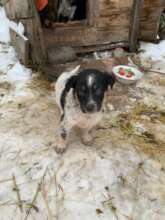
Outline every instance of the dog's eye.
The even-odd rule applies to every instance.
[[[94,85],[93,90],[94,90],[96,94],[100,94],[102,91],[101,87],[97,85]]]
[[[86,87],[85,86],[81,86],[79,89],[79,93],[82,94],[84,94],[86,91]]]

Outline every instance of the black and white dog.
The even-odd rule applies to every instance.
[[[83,134],[82,139],[84,143],[88,143],[92,141],[92,138],[90,134],[91,130],[99,123],[102,118],[103,108],[103,102],[105,94],[109,86],[112,88],[115,81],[114,77],[108,73],[104,73],[98,70],[94,69],[87,69],[79,72],[79,66],[70,72],[64,72],[58,79],[55,86],[56,94],[56,101],[61,111],[61,119],[58,134],[58,140],[56,146],[56,153],[63,153],[67,146],[68,137],[71,129],[74,127],[78,127],[83,130]]]

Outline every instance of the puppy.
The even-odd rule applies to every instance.
[[[98,70],[94,69],[87,69],[79,72],[79,66],[72,71],[63,73],[57,80],[55,88],[56,92],[56,102],[60,109],[61,113],[60,125],[59,127],[57,144],[55,148],[57,153],[63,153],[67,147],[68,137],[70,132],[73,127],[78,127],[82,129],[83,133],[82,137],[83,143],[88,143],[92,141],[92,138],[90,134],[92,129],[99,123],[102,118],[103,114],[103,102],[105,94],[109,86],[112,88],[115,82],[115,80],[113,76],[107,73],[104,73]]]

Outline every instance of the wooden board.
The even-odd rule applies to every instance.
[[[24,24],[25,28],[25,33],[28,38],[30,42],[30,46],[31,50],[30,53],[30,57],[32,61],[33,64],[38,64],[42,65],[44,62],[46,58],[46,52],[43,39],[43,34],[39,17],[33,0],[28,0],[31,1],[31,6],[33,14],[33,16],[32,18],[24,19],[20,19],[20,21]]]
[[[157,41],[158,30],[159,28],[160,17],[162,12],[165,8],[165,1],[163,0],[144,0],[144,2],[141,15],[140,26],[140,34],[139,38],[140,40]]]
[[[81,25],[76,26],[73,21],[73,25],[69,24],[63,25],[55,24],[52,29],[43,29],[46,49],[53,46],[61,46],[84,47],[92,48],[104,45],[112,44],[120,42],[126,42],[128,45],[129,39],[129,35],[131,16],[131,12],[134,0],[127,0],[123,2],[116,0],[106,1],[108,0],[97,0],[99,1],[90,0],[88,3],[87,18],[87,22]]]
[[[140,20],[141,11],[143,4],[144,0],[134,0],[134,2],[132,12],[132,16],[131,16],[132,18],[130,22],[131,23],[130,28],[130,50],[131,52],[135,52],[137,49],[138,36],[139,36]]]
[[[126,14],[126,12],[121,12],[120,14],[118,13],[112,14],[105,16],[103,16],[96,18],[96,23],[98,28],[109,27],[121,26],[122,29],[127,26],[128,30],[129,28],[130,20],[131,16],[131,12],[129,11],[128,10]]]
[[[94,45],[111,43],[123,41],[129,41],[129,33],[128,31],[129,27],[123,28],[120,26],[115,26],[117,27],[112,27],[101,29],[102,28],[97,28],[91,27],[93,28],[85,27],[67,27],[63,28],[45,29],[43,30],[45,42],[45,46],[47,47],[56,46],[85,46],[90,46]]]
[[[99,12],[100,16],[106,16],[112,14],[114,14],[122,12],[127,12],[132,9],[133,4],[133,0],[123,0],[125,1],[117,0],[109,0],[111,1],[105,0],[100,0],[98,1],[99,7]]]
[[[20,35],[12,29],[10,27],[10,31],[11,43],[15,49],[17,53],[19,58],[24,65],[28,65],[29,61],[29,40],[23,36]]]
[[[87,53],[95,51],[100,51],[109,50],[117,48],[126,48],[128,49],[130,45],[129,42],[124,41],[126,42],[113,43],[105,44],[101,44],[101,43],[97,45],[83,47],[79,46],[81,47],[73,47],[76,53],[79,54],[83,53]]]
[[[87,18],[86,20],[73,25],[69,25],[55,24],[52,29],[42,29],[38,13],[36,10],[34,0],[7,0],[5,6],[7,14],[10,19],[16,19],[23,22],[25,26],[26,32],[30,42],[31,52],[31,57],[34,63],[43,63],[46,58],[46,48],[54,46],[72,46],[78,51],[90,51],[99,48],[108,48],[112,44],[121,42],[126,45],[130,45],[131,51],[135,51],[139,33],[140,32],[140,36],[139,38],[143,40],[156,40],[158,31],[160,15],[165,7],[165,0],[127,0],[123,1],[119,0],[88,0],[87,9]],[[139,30],[139,21],[140,23],[140,31]]]
[[[32,13],[31,2],[30,0],[7,0],[5,6],[5,10],[9,19],[12,19],[17,20],[21,18],[27,18],[32,17]]]

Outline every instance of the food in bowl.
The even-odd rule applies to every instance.
[[[112,71],[114,74],[118,82],[119,81],[120,83],[127,84],[131,84],[135,83],[139,80],[140,80],[143,75],[141,71],[134,67],[123,65],[118,65],[114,67],[113,67]]]
[[[119,75],[124,76],[126,76],[127,78],[131,78],[136,75],[134,73],[129,67],[129,69],[125,69],[121,67],[119,70]]]

